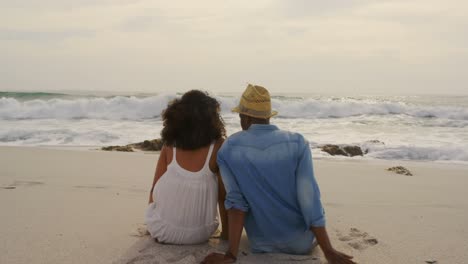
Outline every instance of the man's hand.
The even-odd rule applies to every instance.
[[[228,240],[229,238],[228,232],[226,231],[222,231],[220,235],[220,238],[223,240]]]
[[[227,254],[213,253],[209,254],[201,263],[206,264],[229,263],[233,263],[236,261],[236,257],[238,252],[240,240],[244,223],[245,216],[245,212],[235,209],[229,209],[228,212],[228,228],[224,231],[228,231],[229,243],[229,249]],[[225,235],[227,234],[223,232]]]
[[[340,252],[335,250],[331,244],[331,243],[329,239],[327,231],[325,227],[313,227],[312,225],[311,230],[314,234],[326,258],[330,264],[353,264],[357,263],[352,260],[353,257]]]
[[[205,259],[200,263],[205,264],[217,264],[234,263],[235,261],[235,259],[229,257],[224,254],[216,253],[212,253],[205,257]]]
[[[325,252],[324,250],[324,254],[329,264],[355,264],[357,263],[352,260],[353,257],[345,254],[334,249],[332,249]]]

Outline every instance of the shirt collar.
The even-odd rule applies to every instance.
[[[248,130],[250,131],[263,130],[278,130],[278,127],[276,125],[266,124],[252,124],[249,128]]]

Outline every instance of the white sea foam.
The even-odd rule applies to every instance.
[[[403,145],[386,145],[382,143],[375,143],[365,142],[359,145],[368,152],[367,156],[380,159],[403,160],[417,160],[434,161],[441,160],[448,161],[452,160],[457,161],[468,161],[468,144],[460,144],[446,143],[442,145],[435,146],[433,143],[431,146],[418,146],[413,144]]]
[[[468,161],[468,155],[467,146],[462,147],[458,146],[452,146],[448,146],[430,147],[406,146],[392,146],[373,152],[369,152],[367,156],[380,159],[403,160],[412,160],[435,161]]]
[[[468,100],[458,98],[452,102],[450,98],[442,100],[429,98],[404,98],[376,100],[372,98],[327,98],[275,97],[272,101],[273,108],[280,112],[279,117],[272,121],[281,128],[301,133],[311,142],[315,157],[332,158],[327,154],[318,150],[318,146],[329,143],[358,145],[370,151],[364,158],[468,162]],[[77,97],[59,94],[33,94],[0,97],[0,145],[122,145],[158,137],[162,127],[160,115],[170,101],[177,97],[176,93],[146,96],[111,96],[107,97],[85,96]],[[238,103],[238,97],[217,96],[227,128],[228,135],[240,130],[239,117],[229,111]],[[372,139],[379,139],[386,144],[375,144],[367,141]]]
[[[353,100],[347,101],[337,101],[309,99],[298,101],[289,101],[273,100],[273,106],[279,111],[281,116],[293,118],[297,117],[308,118],[338,118],[365,115],[404,115],[423,118],[441,118],[457,120],[468,120],[468,108],[464,107],[444,106],[423,106],[409,105],[404,103],[390,102],[358,101]]]
[[[361,147],[363,151],[367,152],[364,157],[357,156],[353,157],[345,157],[337,156],[337,158],[352,159],[370,158],[373,159],[398,160],[436,161],[447,161],[468,162],[468,145],[454,145],[448,144],[444,146],[426,146],[404,145],[385,145],[376,144],[372,146],[368,143],[364,143],[360,144],[354,144]],[[320,150],[319,145],[323,144],[315,144],[313,147],[314,156],[320,158],[331,158],[333,157],[329,154]]]
[[[176,97],[174,93],[156,96],[143,98],[118,96],[110,98],[80,98],[72,100],[55,98],[48,100],[42,100],[38,99],[27,101],[19,101],[13,98],[0,98],[0,119],[4,119],[8,120],[15,119],[80,119],[84,118],[117,120],[122,119],[131,119],[135,120],[159,117],[163,109],[167,107],[168,102]]]
[[[65,119],[72,119],[83,118],[116,120],[123,119],[136,120],[154,118],[160,116],[161,112],[167,105],[169,101],[175,98],[176,94],[165,94],[148,97],[129,97],[117,96],[109,98],[88,98],[66,99],[55,98],[46,100],[40,99],[25,101],[20,101],[14,98],[0,97],[0,119],[44,119],[48,118]],[[279,117],[288,118],[338,118],[367,115],[404,115],[421,118],[441,118],[451,120],[468,120],[468,107],[456,106],[443,106],[413,105],[395,102],[381,102],[361,100],[346,100],[338,101],[323,99],[291,99],[272,99],[272,106],[280,112]],[[238,99],[229,97],[217,97],[221,104],[223,113],[228,113],[237,103]]]
[[[32,129],[28,130],[22,129],[15,129],[7,131],[0,132],[0,143],[7,145],[17,145],[18,143],[22,145],[96,145],[107,144],[119,139],[119,136],[111,132],[99,130],[92,130],[84,132],[79,132],[68,129]]]

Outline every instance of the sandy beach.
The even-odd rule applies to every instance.
[[[143,227],[143,217],[154,169],[158,155],[154,153],[122,153],[85,150],[52,149],[32,147],[0,147],[0,263],[10,264],[23,263],[198,263],[206,253],[214,251],[225,251],[227,243],[213,237],[207,244],[192,246],[159,245],[139,233]],[[381,161],[362,161],[350,159],[344,161],[314,160],[314,166],[327,216],[327,226],[335,247],[354,256],[359,263],[425,263],[432,260],[438,263],[468,263],[468,201],[466,197],[466,187],[468,183],[468,166],[464,165],[421,162]],[[319,249],[314,250],[312,256],[267,255],[257,255],[249,253],[247,240],[244,236],[238,263],[326,263]],[[386,171],[388,167],[402,165],[411,170],[415,176],[405,176]]]

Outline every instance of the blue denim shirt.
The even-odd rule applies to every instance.
[[[309,145],[302,135],[280,130],[274,125],[263,125],[253,124],[248,130],[239,132],[229,137],[218,152],[217,160],[227,193],[225,204],[227,210],[234,208],[246,212],[245,227],[252,250],[259,252],[269,252],[282,251],[277,249],[293,241],[307,237],[312,243],[313,237],[310,226],[320,227],[325,225],[324,211],[320,199],[320,192],[314,176],[311,153]]]

